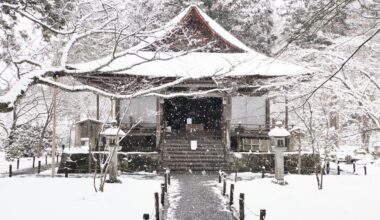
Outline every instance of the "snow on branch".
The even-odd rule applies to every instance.
[[[0,8],[2,7],[6,7],[13,10],[15,12],[28,19],[45,28],[49,30],[54,33],[64,35],[73,34],[75,31],[75,29],[69,30],[60,30],[56,29],[51,26],[47,24],[46,24],[37,18],[32,15],[31,13],[27,12],[23,6],[21,5],[12,4],[6,3],[0,3]]]

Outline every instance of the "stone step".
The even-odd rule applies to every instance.
[[[211,163],[208,165],[213,166],[215,166],[219,164],[223,164],[225,162],[224,159],[221,159],[209,158],[207,159],[190,159],[186,160],[180,159],[172,159],[168,160],[164,159],[164,161],[167,165],[168,164],[172,165],[177,163],[183,166],[184,165],[201,165],[207,163]]]
[[[187,146],[191,146],[191,143],[189,142],[179,143],[168,142],[164,143],[165,145],[166,146],[181,146],[185,145]],[[225,146],[223,144],[218,142],[214,143],[202,143],[198,142],[197,145],[198,146],[223,146],[221,147]]]
[[[163,167],[168,167],[170,170],[175,171],[187,171],[191,169],[193,171],[204,171],[202,170],[209,171],[216,171],[221,170],[225,171],[228,169],[228,165],[226,164],[211,164],[213,165],[205,164],[195,164],[197,165],[189,164],[164,164],[167,165]]]
[[[224,158],[224,154],[186,154],[168,153],[164,153],[164,157],[179,158]]]
[[[198,151],[202,152],[207,151],[219,151],[223,152],[224,150],[224,148],[216,147],[197,147],[196,150],[192,150],[190,146],[168,146],[170,147],[165,147],[164,150],[171,151],[191,151],[195,152]]]
[[[164,145],[169,146],[183,146],[181,145],[191,146],[191,142],[189,141],[185,141],[187,142],[164,142]],[[197,146],[213,146],[215,145],[220,146],[224,146],[224,144],[220,142],[207,142],[209,143],[201,142],[197,142]]]

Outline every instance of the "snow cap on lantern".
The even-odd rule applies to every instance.
[[[283,129],[282,123],[281,121],[277,121],[274,128],[270,130],[270,131],[268,134],[271,140],[272,140],[272,144],[276,147],[286,147],[285,144],[286,143],[285,138],[291,135],[290,134],[284,127]]]
[[[117,145],[118,145],[116,140],[119,139],[119,140],[127,134],[117,127],[111,127],[104,130],[104,131],[100,133],[100,135],[106,138],[106,143],[108,146]]]

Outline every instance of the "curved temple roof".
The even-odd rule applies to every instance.
[[[94,66],[105,65],[96,71],[100,73],[102,72],[126,75],[133,75],[155,77],[183,77],[198,78],[218,76],[265,76],[269,77],[278,76],[296,75],[310,73],[310,70],[300,66],[284,62],[277,59],[268,57],[252,50],[228,32],[203,12],[196,5],[191,5],[161,28],[158,30],[152,31],[152,35],[136,46],[118,54],[120,56],[109,63],[110,57],[103,58],[92,62],[70,65],[70,67],[82,72],[93,69]],[[229,51],[215,52],[199,52],[198,50],[182,51],[152,51],[152,45],[163,42],[159,40],[170,38],[172,40],[176,29],[193,17],[195,17],[196,22],[202,22],[202,28],[207,28],[214,38],[221,40],[226,47],[233,48]],[[194,28],[191,24],[187,29]],[[196,38],[199,36],[190,36]]]

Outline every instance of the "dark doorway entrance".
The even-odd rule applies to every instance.
[[[221,129],[222,113],[223,109],[222,98],[214,97],[195,98],[179,97],[168,99],[164,99],[164,119],[169,127],[170,126],[173,130],[180,131],[184,131],[190,117],[192,124],[196,125],[200,125],[207,131],[218,131]]]

